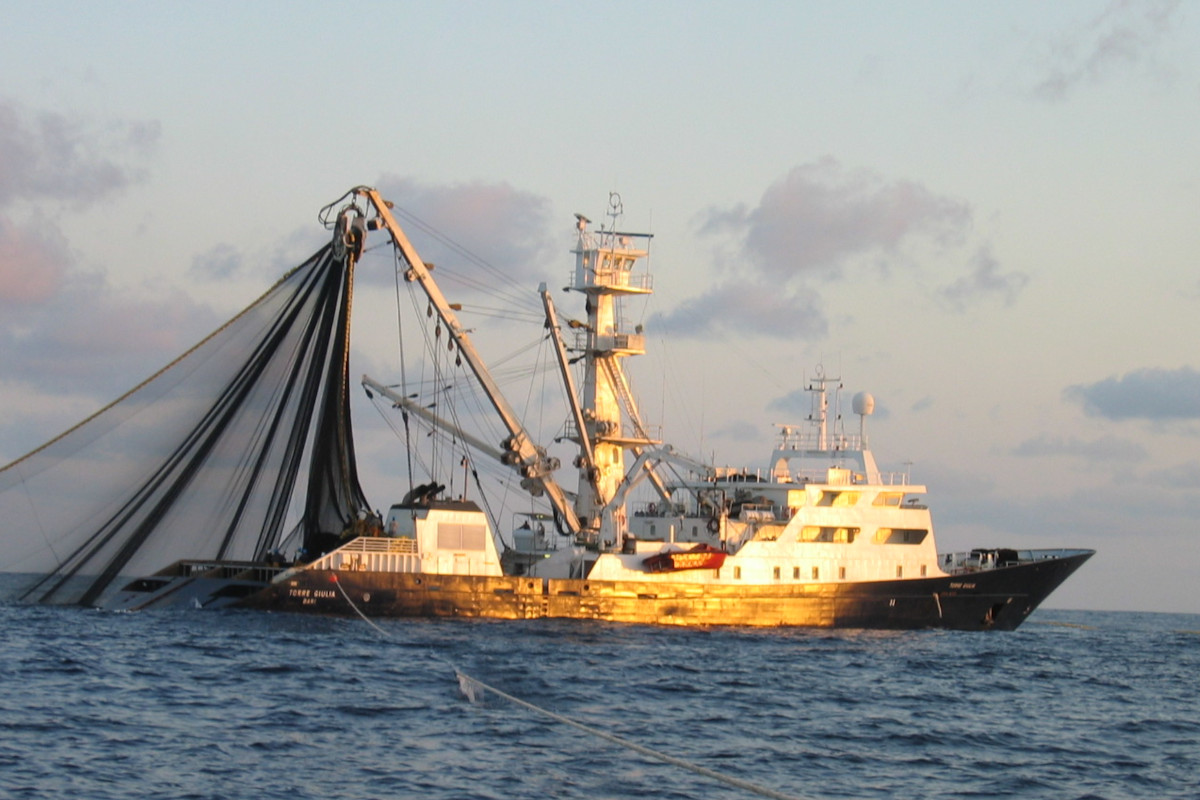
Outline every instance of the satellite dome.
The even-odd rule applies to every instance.
[[[860,392],[853,396],[852,403],[853,413],[863,416],[870,415],[874,412],[875,402],[873,396],[869,393],[865,392]]]

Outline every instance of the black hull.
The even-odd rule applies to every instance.
[[[699,625],[796,626],[829,628],[999,630],[1015,630],[1043,600],[1094,553],[1089,550],[961,575],[873,582],[755,585],[667,583],[656,581],[601,581],[443,575],[385,572],[302,570],[282,578],[260,592],[238,601],[238,606],[271,610],[341,615],[360,613],[373,617],[481,617],[503,619],[585,619],[646,624]]]

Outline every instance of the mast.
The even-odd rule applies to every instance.
[[[617,231],[617,222],[623,211],[620,196],[611,192],[609,202],[610,226],[591,233],[587,217],[576,213],[578,234],[574,280],[567,289],[585,294],[587,321],[575,345],[584,353],[584,378],[579,403],[583,425],[578,437],[582,455],[576,461],[580,479],[574,508],[583,528],[598,531],[598,545],[601,549],[620,546],[625,526],[623,505],[612,502],[625,478],[625,449],[640,453],[642,448],[658,443],[646,434],[622,364],[624,358],[645,353],[645,342],[640,325],[631,330],[621,312],[621,299],[633,295],[649,295],[652,291],[649,273],[635,271],[639,261],[649,255],[647,248],[635,246],[634,241],[648,242],[652,235]],[[622,411],[630,421],[631,430],[625,430]]]
[[[365,197],[372,205],[378,217],[367,224],[370,229],[386,228],[396,248],[407,265],[405,279],[418,284],[448,331],[450,338],[474,375],[509,433],[500,446],[505,451],[502,460],[517,470],[522,477],[522,487],[535,496],[546,496],[569,530],[580,530],[580,521],[573,506],[551,473],[559,467],[557,459],[547,456],[545,450],[535,444],[501,392],[471,340],[425,265],[390,212],[389,204],[372,188],[360,187],[354,192]]]

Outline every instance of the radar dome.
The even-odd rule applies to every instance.
[[[869,393],[865,392],[859,392],[853,398],[852,403],[853,413],[863,416],[870,415],[874,412],[875,402],[873,396]]]

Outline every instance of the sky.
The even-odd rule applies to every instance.
[[[624,228],[651,231],[655,296],[636,311],[653,353],[631,365],[644,411],[680,449],[723,464],[766,464],[776,424],[808,414],[804,385],[819,367],[853,392],[870,390],[877,404],[867,429],[880,464],[928,486],[940,550],[988,546],[1096,548],[1098,554],[1048,600],[1048,607],[1200,613],[1200,224],[1200,7],[1179,2],[445,2],[360,2],[346,8],[308,2],[0,3],[0,463],[13,460],[119,395],[248,304],[327,239],[316,213],[356,184],[370,185],[531,291],[542,281],[566,285],[576,211],[600,221],[613,191],[621,193]],[[362,266],[356,296],[354,374],[392,375],[391,272]],[[357,413],[364,484],[383,506],[397,483],[386,425]],[[437,264],[457,257],[428,240]]]

